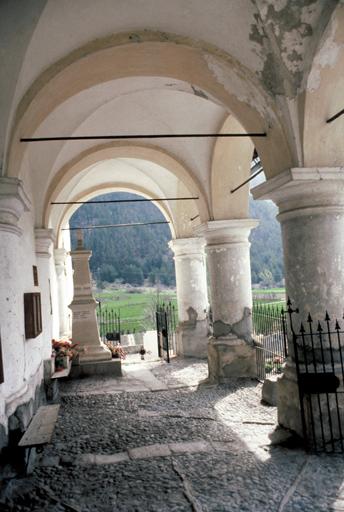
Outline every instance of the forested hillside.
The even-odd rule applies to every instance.
[[[168,246],[168,241],[172,238],[168,224],[161,225],[85,230],[84,235],[85,246],[92,250],[93,254],[90,262],[91,271],[97,282],[112,282],[116,279],[135,285],[143,285],[144,279],[148,279],[150,284],[155,284],[159,279],[162,284],[169,286],[175,284],[173,255]],[[72,217],[70,223],[71,227],[79,226],[162,221],[166,220],[156,206],[148,202],[124,203],[84,205],[79,208]],[[136,195],[125,193],[115,193],[97,197],[97,199],[119,199],[140,198]]]
[[[250,197],[250,216],[260,220],[258,227],[253,230],[250,237],[251,245],[251,263],[252,283],[262,283],[269,287],[275,284],[279,284],[282,280],[284,276],[282,246],[280,224],[276,219],[277,211],[277,207],[270,201],[255,201]]]
[[[165,285],[170,286],[175,284],[173,255],[168,246],[171,235],[169,227],[165,225],[85,230],[84,234],[85,246],[91,249],[93,253],[90,263],[92,273],[99,284],[118,280],[135,285],[143,285],[145,278],[152,286],[158,281]],[[250,216],[261,219],[260,226],[251,233],[251,253],[252,279],[253,283],[263,282],[269,286],[275,283],[279,283],[283,277],[282,255],[279,224],[275,219],[276,209],[272,202],[260,202],[251,200],[250,207]],[[146,202],[139,203],[123,203],[83,205],[75,212],[70,221],[71,227],[94,225],[115,224],[157,221],[166,220],[153,204]],[[126,193],[115,193],[97,197],[97,199],[120,199],[139,198],[135,195]],[[72,231],[72,241],[75,248],[75,232]]]

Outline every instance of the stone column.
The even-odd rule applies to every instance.
[[[43,330],[42,334],[43,340],[42,354],[44,359],[49,359],[51,355],[52,325],[52,304],[50,267],[51,263],[50,259],[52,255],[52,249],[55,239],[52,229],[36,228],[35,231],[35,250],[37,258],[38,276],[38,285],[41,291],[42,322],[43,326]]]
[[[69,325],[69,317],[67,299],[66,272],[66,265],[67,251],[63,248],[59,248],[54,251],[55,268],[56,272],[58,293],[59,317],[59,331],[61,337],[70,336]]]
[[[210,301],[212,316],[212,336],[209,341],[208,350],[209,377],[210,381],[225,382],[231,377],[256,376],[255,355],[251,338],[252,324],[251,315],[252,301],[249,244],[248,239],[251,229],[257,226],[258,221],[253,219],[234,219],[226,220],[210,221],[196,228],[196,233],[205,237],[207,243],[206,247],[207,263],[210,285]]]
[[[255,199],[272,199],[277,205],[279,209],[278,219],[281,224],[284,256],[286,291],[294,307],[299,309],[299,315],[295,314],[295,326],[299,327],[302,320],[307,328],[307,317],[310,312],[316,326],[317,321],[323,322],[327,310],[332,319],[337,318],[342,323],[344,300],[344,168],[292,168],[256,187],[252,191]],[[289,356],[284,373],[278,384],[278,422],[302,435],[301,417],[296,373],[291,336],[289,334]]]
[[[85,351],[80,353],[80,362],[106,361],[112,358],[110,350],[101,342],[97,323],[96,312],[96,302],[92,295],[91,278],[89,267],[89,262],[92,252],[83,248],[81,243],[80,248],[71,252],[72,262],[74,273],[73,277],[74,283],[74,297],[72,302],[69,306],[73,313],[72,328],[72,337],[73,343],[77,343]]]
[[[200,238],[186,238],[173,240],[168,244],[174,253],[179,321],[178,332],[178,354],[185,356],[190,356],[203,358],[207,358],[208,328],[208,302],[206,272],[205,257],[204,247],[206,242]]]

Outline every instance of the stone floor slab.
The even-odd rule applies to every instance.
[[[132,459],[140,459],[156,457],[163,457],[170,456],[171,452],[168,445],[164,444],[154,444],[152,445],[145,446],[129,449],[128,448],[129,457]]]
[[[0,512],[59,512],[78,509],[83,512],[188,512],[195,510],[206,512],[325,512],[342,509],[343,502],[344,458],[340,456],[309,456],[299,448],[288,449],[280,445],[281,437],[272,435],[277,421],[276,407],[266,407],[260,403],[261,384],[252,380],[233,380],[226,386],[199,387],[195,385],[205,373],[206,363],[189,360],[172,359],[171,364],[144,362],[143,373],[131,372],[131,365],[126,365],[125,372],[131,374],[120,379],[108,377],[87,378],[63,383],[60,411],[51,444],[44,446],[42,460],[60,460],[56,465],[38,463],[30,479],[11,479],[5,495],[0,496]],[[147,376],[147,371],[170,389],[152,393],[148,383],[155,380]]]
[[[121,462],[128,462],[129,458],[128,453],[124,452],[119,452],[121,453],[110,454],[112,455],[96,454],[95,456],[94,463],[98,465],[115,464]]]
[[[177,443],[169,443],[169,447],[172,453],[176,454],[185,453],[190,453],[207,452],[212,451],[212,447],[208,442],[200,440],[200,441],[181,442]]]

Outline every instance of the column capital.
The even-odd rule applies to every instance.
[[[31,203],[23,187],[22,181],[16,178],[0,177],[0,231],[5,231],[21,236],[22,230],[18,227],[18,223],[24,211],[29,211]]]
[[[251,231],[254,228],[259,224],[259,219],[254,219],[246,218],[244,219],[233,219],[209,221],[200,225],[195,228],[194,233],[199,236],[203,236],[206,240],[207,246],[212,245],[231,243],[248,243],[248,238]]]
[[[55,264],[56,266],[61,265],[65,265],[66,257],[67,259],[68,251],[64,248],[57,248],[55,249],[54,250],[54,256]]]
[[[173,252],[175,257],[191,257],[194,255],[204,255],[204,248],[206,243],[204,239],[200,237],[192,237],[188,238],[184,238],[174,239],[170,241],[168,245]]]
[[[55,243],[55,236],[52,229],[40,228],[35,228],[35,250],[38,257],[46,258],[50,258],[51,256],[50,250],[51,246]]]
[[[344,167],[327,167],[317,168],[314,167],[310,168],[291,168],[284,171],[278,175],[257,186],[251,190],[254,199],[271,199],[278,205],[280,214],[279,220],[285,220],[296,216],[307,215],[318,215],[324,213],[344,213]]]

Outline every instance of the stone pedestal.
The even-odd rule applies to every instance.
[[[212,337],[209,342],[208,349],[209,380],[213,382],[226,383],[230,378],[243,377],[252,377],[256,376],[256,367],[255,352],[251,345],[244,340],[239,338],[233,334],[228,334],[227,336],[218,338]]]
[[[344,303],[344,275],[343,271],[344,249],[344,168],[292,168],[252,190],[255,199],[272,199],[277,205],[279,209],[278,219],[281,223],[285,268],[286,291],[294,307],[299,309],[299,314],[295,316],[295,327],[299,328],[301,320],[307,325],[307,317],[309,312],[316,326],[317,321],[323,322],[327,311],[332,319],[342,319]],[[291,336],[289,336],[289,356],[283,377],[279,380],[278,391],[278,416],[280,424],[302,435],[300,408],[295,364]],[[325,353],[325,359],[331,360]]]
[[[206,238],[206,251],[210,285],[210,300],[212,316],[212,337],[209,341],[208,351],[209,371],[209,380],[217,382],[224,382],[231,377],[256,376],[255,353],[251,340],[252,324],[251,314],[252,302],[250,262],[248,237],[252,228],[256,227],[259,221],[252,219],[235,219],[208,222],[198,227],[196,233]]]
[[[100,340],[96,316],[96,302],[93,298],[91,284],[91,278],[89,268],[89,259],[92,253],[88,250],[80,249],[71,252],[72,261],[74,273],[74,297],[72,302],[69,306],[73,313],[72,330],[72,337],[73,343],[77,343],[82,351],[79,357],[80,363],[95,361],[103,361],[110,360],[112,356],[110,351]]]
[[[172,240],[169,245],[174,253],[179,321],[179,325],[177,331],[178,344],[177,349],[179,355],[205,358],[207,357],[208,331],[208,303],[206,273],[205,255],[204,251],[205,241],[200,238],[187,238]]]

